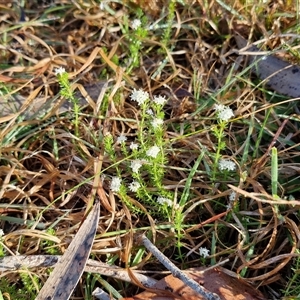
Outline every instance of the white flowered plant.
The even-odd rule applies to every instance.
[[[142,24],[140,19],[134,19],[131,24],[132,29],[137,30],[141,25]]]
[[[121,183],[122,182],[121,178],[117,177],[113,177],[111,181],[110,188],[112,192],[116,192],[116,193],[120,191]]]
[[[132,208],[132,202],[129,201],[127,193],[134,193],[133,197],[137,198],[140,202],[149,205],[154,211],[162,213],[164,217],[170,217],[172,212],[172,208],[175,207],[172,200],[173,196],[170,192],[165,190],[163,184],[164,173],[165,171],[163,167],[166,163],[166,159],[165,148],[166,150],[164,135],[165,135],[164,114],[163,107],[167,101],[166,97],[159,96],[155,96],[152,101],[148,92],[141,89],[134,89],[129,97],[134,103],[139,111],[137,122],[137,134],[134,138],[124,135],[120,135],[115,144],[112,134],[109,134],[104,137],[104,148],[106,153],[116,167],[116,173],[118,176],[112,178],[110,185],[111,190],[119,195],[124,202]],[[124,164],[127,171],[130,175],[130,180],[121,176],[124,171]],[[118,168],[120,159],[117,154],[121,152],[125,158],[122,161],[122,167]],[[147,182],[143,181],[146,174]],[[117,153],[116,149],[122,150]]]
[[[137,143],[131,142],[131,143],[129,147],[131,150],[137,150],[139,146]]]
[[[127,138],[125,135],[120,135],[117,139],[117,143],[121,144],[122,143],[126,142]]]
[[[132,181],[129,185],[128,187],[131,192],[137,192],[138,190],[141,186],[139,182],[137,181]]]
[[[57,67],[54,71],[56,77],[57,76],[61,75],[66,72],[65,69],[66,68],[60,67],[58,69]]]
[[[232,161],[228,159],[221,159],[221,152],[226,149],[225,135],[225,131],[231,118],[233,118],[234,114],[231,108],[222,104],[215,104],[214,109],[217,114],[217,118],[218,124],[212,126],[212,132],[217,139],[216,143],[217,147],[216,153],[214,155],[214,161],[211,176],[212,181],[215,181],[217,177],[217,172],[218,170],[222,172],[225,171],[236,171],[236,164]]]
[[[173,205],[173,201],[168,198],[160,196],[157,198],[157,202],[162,205],[166,205],[170,207],[174,206]]]
[[[64,67],[60,67],[55,69],[54,72],[57,78],[60,88],[60,95],[62,96],[73,104],[73,109],[74,113],[73,114],[75,117],[73,122],[75,126],[75,135],[79,137],[79,117],[80,107],[78,103],[78,99],[74,96],[74,93],[71,87],[71,84],[69,80],[69,75],[66,71]]]
[[[134,18],[130,19],[126,14],[124,14],[123,25],[120,25],[125,38],[128,42],[129,48],[127,52],[129,55],[124,64],[127,65],[126,72],[128,74],[130,74],[133,68],[140,66],[141,51],[143,47],[144,40],[148,37],[148,29],[146,25],[147,19],[142,11],[143,10],[139,10]]]
[[[159,152],[160,152],[160,148],[157,146],[155,145],[153,146],[146,151],[146,155],[149,157],[156,158]]]
[[[232,160],[228,159],[220,159],[218,165],[220,171],[235,171],[236,169],[236,165]]]
[[[234,114],[232,110],[232,109],[227,106],[220,104],[216,104],[214,108],[215,108],[219,120],[222,121],[228,122],[233,116],[234,118]]]
[[[151,125],[155,128],[157,128],[164,124],[164,120],[159,118],[153,118],[152,122],[151,120]]]
[[[203,247],[200,247],[199,250],[200,257],[201,255],[204,259],[205,258],[209,256],[209,252],[210,252],[207,248]]]
[[[149,93],[144,91],[141,89],[138,90],[134,89],[130,97],[130,98],[132,101],[136,101],[140,106],[147,100],[149,100]]]
[[[131,168],[133,173],[138,173],[140,168],[141,168],[143,164],[141,160],[137,159],[136,159],[132,161],[131,162],[130,166]]]
[[[149,109],[145,112],[149,115],[154,116],[154,113],[152,109]]]
[[[163,96],[159,96],[161,95],[157,96],[154,96],[154,97],[153,101],[158,105],[162,105],[162,106],[166,104],[167,103],[167,99]]]

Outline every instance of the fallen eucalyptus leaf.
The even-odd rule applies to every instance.
[[[50,275],[47,281],[36,298],[36,300],[65,300],[69,299],[83,272],[92,247],[97,228],[100,211],[100,202],[94,205],[94,206],[78,231],[75,237],[64,254],[56,265],[53,271]]]

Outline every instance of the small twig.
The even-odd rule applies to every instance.
[[[196,292],[204,297],[205,299],[210,300],[220,300],[220,297],[217,295],[208,291],[200,285],[194,280],[190,278],[185,274],[178,268],[163,254],[159,251],[157,247],[153,245],[149,239],[143,234],[141,238],[143,244],[160,262],[171,272],[174,277],[178,278],[184,282],[185,284],[191,288]]]
[[[51,267],[55,266],[61,258],[61,256],[55,255],[13,255],[0,258],[0,273],[7,271],[13,271],[18,270],[23,268],[27,269],[38,268]],[[127,270],[98,261],[90,259],[88,259],[84,269],[84,271],[110,277],[127,282],[132,283],[132,281],[129,275]],[[131,270],[136,278],[146,287],[150,287],[157,283],[157,280],[139,273],[139,271],[135,270]],[[1,244],[5,247],[5,244]]]

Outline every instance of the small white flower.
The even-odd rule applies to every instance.
[[[218,117],[220,120],[225,121],[229,121],[233,116],[234,118],[234,114],[231,108],[227,107],[227,108],[219,112]]]
[[[129,147],[131,150],[137,150],[139,146],[139,145],[133,142],[132,141]]]
[[[234,191],[232,191],[229,196],[229,200],[232,201],[234,201],[236,197],[236,192]]]
[[[154,96],[154,97],[153,101],[157,104],[160,105],[164,105],[167,101],[164,96]]]
[[[138,160],[135,160],[131,161],[131,165],[130,166],[132,170],[134,173],[138,173],[139,170],[142,166],[142,161],[137,159]]]
[[[173,201],[167,198],[159,196],[157,199],[157,202],[162,205],[166,204],[166,205],[170,207],[173,206]]]
[[[236,167],[236,164],[232,161],[228,159],[220,159],[218,165],[220,171],[225,171],[223,170],[230,171],[235,171]]]
[[[214,108],[217,111],[218,117],[221,121],[227,121],[234,117],[234,114],[231,108],[228,107],[221,104],[216,104]]]
[[[221,104],[215,104],[214,107],[214,109],[218,112],[225,109],[227,107],[225,105]]]
[[[137,191],[140,187],[141,186],[139,182],[135,181],[134,181],[132,182],[131,182],[129,186],[129,190],[133,192],[137,192]]]
[[[147,108],[146,113],[152,116],[154,115],[153,110],[152,109],[148,109]]]
[[[65,69],[66,68],[60,67],[58,68],[57,68],[54,70],[55,76],[61,75],[66,72]]]
[[[136,101],[139,105],[142,105],[148,98],[149,100],[149,93],[144,91],[141,89],[138,90],[134,89],[130,97],[132,101]]]
[[[154,118],[151,123],[154,129],[155,128],[156,128],[160,126],[164,123],[164,120],[159,118]]]
[[[1,228],[0,231],[0,237],[4,236],[4,232]]]
[[[147,149],[146,155],[150,157],[156,158],[156,157],[158,154],[160,150],[160,148],[159,147],[155,145],[156,146],[152,146],[148,151]]]
[[[230,201],[230,203],[226,205],[226,209],[229,210],[233,209],[232,208],[232,203]]]
[[[127,139],[127,137],[121,134],[117,139],[117,143],[121,143],[120,144],[126,141]]]
[[[118,192],[120,191],[121,183],[121,179],[118,177],[113,177],[110,185],[110,188],[112,192]]]
[[[100,5],[99,3],[99,8],[100,10],[104,10],[104,1],[101,1]]]
[[[141,21],[138,19],[134,19],[131,24],[131,26],[133,30],[137,30],[141,25]]]
[[[201,255],[204,259],[205,258],[209,256],[209,250],[208,249],[204,247],[205,248],[201,247],[200,246],[199,251],[200,257]]]

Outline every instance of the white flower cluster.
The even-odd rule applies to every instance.
[[[141,160],[137,159],[132,161],[131,160],[131,164],[130,166],[132,170],[133,173],[138,173],[139,170],[142,166],[143,162]]]
[[[111,181],[110,188],[112,192],[118,192],[120,191],[121,183],[121,179],[118,177],[113,177]]]
[[[129,147],[131,150],[137,150],[139,146],[139,145],[133,142],[132,141]]]
[[[232,110],[232,109],[224,105],[220,104],[216,104],[214,108],[217,112],[218,116],[218,119],[222,121],[229,121],[233,116],[234,118],[234,114]]]
[[[66,72],[65,69],[66,68],[60,67],[58,68],[57,68],[54,70],[55,76],[61,75]]]
[[[128,185],[130,191],[133,192],[137,192],[141,185],[140,184],[138,181],[134,181],[130,183],[129,186]]]
[[[148,99],[149,99],[149,93],[142,90],[143,89],[136,90],[135,87],[130,97],[132,101],[136,101],[140,106]]]
[[[160,152],[160,148],[159,147],[155,145],[156,146],[153,146],[147,150],[146,155],[153,158],[156,158],[159,152]]]
[[[161,126],[162,124],[163,126],[164,121],[163,119],[157,118],[153,118],[152,122],[151,123],[154,129],[155,127],[155,129]]]
[[[134,19],[131,24],[131,26],[133,30],[137,30],[141,25],[141,21],[138,19]]]
[[[204,247],[200,247],[199,250],[200,257],[201,255],[204,259],[205,258],[209,256],[209,250],[208,249]]]
[[[225,171],[223,170],[230,171],[235,171],[236,168],[236,164],[232,161],[229,159],[220,159],[218,165],[220,171]]]
[[[130,97],[132,101],[136,101],[139,105],[143,104],[148,98],[149,100],[149,93],[144,91],[141,89],[138,90],[134,88],[134,89],[131,94]],[[162,105],[162,106],[166,104],[167,100],[165,97],[166,96],[156,96],[155,94],[153,101],[154,103],[158,105]],[[147,111],[150,112],[148,113],[152,115],[154,113],[151,111]]]
[[[111,191],[116,193],[120,192],[121,185],[122,179],[118,177],[112,177],[111,183],[110,186]],[[129,190],[133,192],[137,192],[137,191],[140,187],[141,186],[140,183],[134,180],[128,186]]]
[[[136,90],[135,88],[130,96],[130,97],[132,101],[136,101],[139,105],[141,105],[146,102],[145,101],[149,99],[149,93],[144,91],[142,89]],[[160,126],[164,124],[164,120],[160,118],[156,118],[155,119],[153,110],[151,108],[147,108],[146,111],[146,112],[149,116],[153,116],[153,121],[152,119],[151,124],[155,130],[156,129],[160,127]],[[167,101],[167,99],[163,96],[154,96],[153,102],[158,105],[159,105],[163,106]]]
[[[153,101],[158,105],[165,105],[167,101],[167,99],[163,96],[154,96],[154,97]]]
[[[126,136],[121,134],[117,139],[117,143],[119,144],[124,143],[127,139],[127,137]]]
[[[114,178],[113,176],[110,185],[110,187],[111,191],[117,193],[120,191],[122,180],[121,178],[115,176]],[[173,202],[171,199],[165,197],[159,196],[157,199],[157,203],[163,206],[164,205],[171,207],[173,206]],[[132,192],[137,192],[141,185],[138,181],[134,180],[128,185],[129,190]],[[174,206],[175,208],[176,206],[176,205]]]
[[[111,191],[117,193],[120,191],[122,179],[118,177],[114,176],[116,177],[112,177],[111,184],[110,182],[110,187]],[[161,205],[167,205],[168,207],[172,207],[173,205],[173,201],[168,198],[160,196],[157,199],[157,203],[159,203]],[[132,192],[137,192],[141,185],[138,181],[134,180],[128,185],[129,190]]]
[[[153,110],[149,108],[149,109],[146,110],[146,113],[151,116],[154,116],[154,114]]]
[[[157,202],[162,205],[166,204],[167,206],[171,207],[173,205],[173,201],[167,198],[160,196],[157,198]]]

